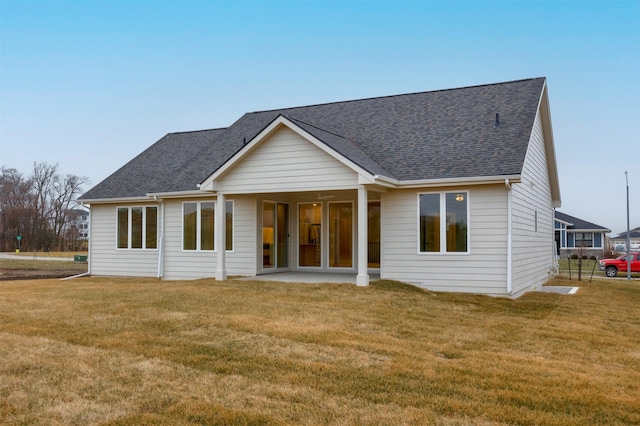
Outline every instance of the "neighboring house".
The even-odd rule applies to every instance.
[[[545,78],[538,78],[495,84],[248,113],[227,128],[168,134],[81,197],[80,201],[91,205],[90,274],[98,275],[158,276],[166,279],[225,278],[229,275],[251,276],[288,271],[355,274],[357,285],[368,285],[370,273],[434,290],[516,296],[541,285],[551,276],[555,262],[553,210],[561,204],[546,83]]]
[[[606,234],[611,232],[611,230],[599,225],[556,211],[555,214],[555,239],[557,252],[561,257],[565,257],[574,255],[592,257],[603,258],[606,245]]]
[[[71,222],[70,227],[73,231],[73,235],[77,235],[77,239],[82,240],[87,240],[89,236],[89,216],[90,212],[86,207],[82,206],[74,206],[71,210]]]
[[[64,231],[65,247],[69,250],[86,250],[89,234],[89,211],[85,206],[77,205],[67,210],[67,217]]]
[[[629,235],[630,247],[631,251],[636,251],[640,250],[640,227],[632,229],[628,232],[624,232],[615,237],[611,238],[611,247],[612,251],[617,252],[623,252],[627,250],[627,234]]]

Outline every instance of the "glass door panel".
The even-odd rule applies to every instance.
[[[353,267],[353,203],[329,203],[329,267]]]
[[[316,267],[321,267],[321,240],[322,218],[322,203],[299,204],[299,266]]]
[[[262,240],[263,268],[267,269],[275,267],[275,248],[274,244],[275,230],[275,216],[276,212],[275,207],[275,203],[271,202],[263,202],[262,227]]]
[[[288,258],[289,260],[289,248],[288,244],[289,228],[289,205],[287,204],[278,203],[276,210],[277,219],[276,222],[276,237],[277,245],[276,249],[277,255],[277,268],[287,268],[289,265]]]
[[[368,268],[380,268],[380,243],[381,239],[380,224],[380,201],[375,201],[368,203]]]

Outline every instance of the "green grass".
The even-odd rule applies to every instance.
[[[578,293],[571,296],[533,292],[515,300],[472,295],[433,293],[391,281],[374,282],[368,287],[211,280],[168,282],[149,279],[85,278],[62,282],[53,280],[0,282],[0,410],[7,424],[440,424],[450,425],[539,424],[578,425],[640,424],[640,283],[611,280],[581,282]],[[576,281],[557,280],[557,285],[575,285]]]

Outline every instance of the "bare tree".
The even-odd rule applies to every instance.
[[[15,169],[2,166],[0,169],[0,250],[4,251],[12,249],[16,244],[18,235],[31,238],[31,220],[33,216],[33,211],[34,201],[31,182]]]
[[[70,217],[69,212],[74,201],[81,191],[81,186],[90,182],[88,178],[71,175],[60,176],[57,172],[58,165],[51,165],[44,162],[34,164],[32,177],[26,179],[16,170],[2,166],[0,170],[0,250],[14,249],[19,234],[22,238],[22,248],[35,250],[55,248],[62,248],[66,230],[70,225]]]
[[[36,217],[33,224],[34,230],[34,243],[41,248],[47,250],[51,249],[52,237],[49,231],[49,218],[51,217],[53,208],[51,201],[52,195],[52,190],[54,179],[57,173],[58,164],[52,165],[44,162],[34,163],[32,182],[33,189],[35,193],[35,203]]]
[[[81,186],[89,182],[88,177],[81,177],[67,174],[63,177],[56,175],[53,178],[51,189],[51,205],[49,222],[54,236],[54,245],[61,250],[64,237],[63,232],[68,229],[74,218],[70,213],[70,208],[77,195],[80,193]]]

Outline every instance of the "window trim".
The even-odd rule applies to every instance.
[[[593,232],[588,231],[584,232],[585,231],[582,231],[578,232],[573,232],[573,246],[572,248],[576,249],[583,248],[588,249],[601,248],[603,247],[596,247],[595,244],[595,233]],[[583,237],[587,234],[591,234],[591,245],[589,246],[584,246],[584,247],[577,244],[577,238],[576,238],[579,234]],[[586,241],[583,239],[579,240],[582,241]]]
[[[466,255],[471,255],[471,231],[470,212],[471,208],[470,191],[466,190],[458,191],[435,191],[417,192],[417,198],[416,231],[416,253],[421,256]],[[446,251],[447,243],[447,225],[446,216],[447,212],[446,199],[447,194],[463,194],[466,198],[467,205],[466,209],[467,241],[467,250],[463,252],[451,251]],[[421,216],[420,207],[420,200],[422,195],[435,195],[439,195],[440,218],[444,217],[446,220],[440,220],[440,250],[431,252],[421,251],[420,244],[421,231],[420,220]]]
[[[143,250],[148,251],[157,251],[159,244],[158,238],[159,234],[158,230],[159,222],[159,209],[157,205],[133,205],[131,206],[116,206],[115,211],[116,219],[115,248],[119,251],[139,251]],[[137,208],[142,209],[142,247],[136,248],[132,247],[132,233],[133,229],[132,218],[132,211]],[[147,208],[156,208],[156,248],[146,248],[147,241],[146,238],[147,226]],[[127,247],[119,247],[119,213],[121,209],[127,209]]]

